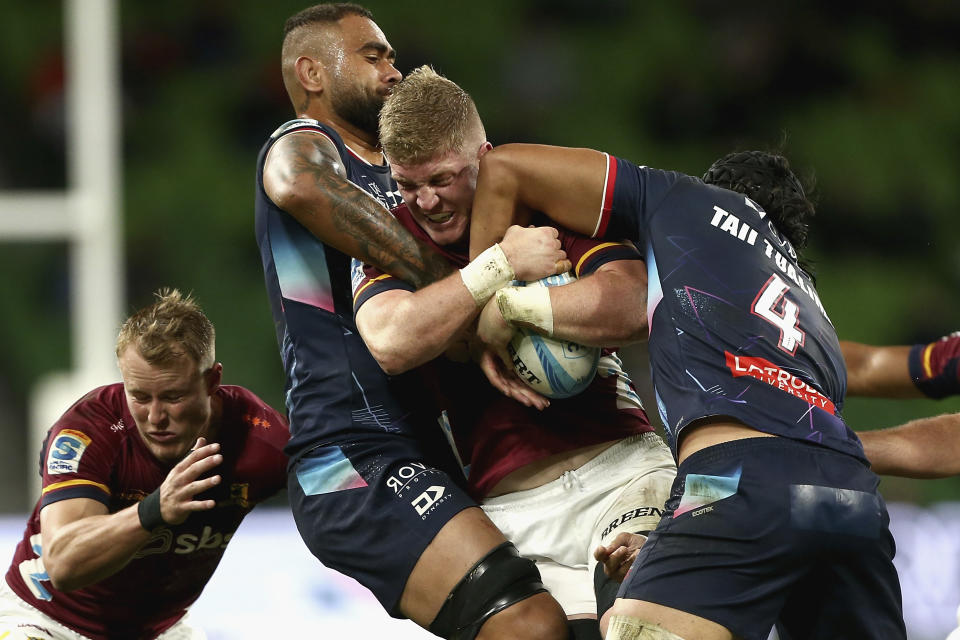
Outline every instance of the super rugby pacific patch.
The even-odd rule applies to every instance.
[[[58,433],[49,450],[46,463],[48,474],[77,473],[80,460],[86,448],[90,444],[91,440],[87,435],[79,431],[69,429],[65,429]]]

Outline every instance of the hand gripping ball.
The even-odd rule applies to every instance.
[[[507,347],[517,375],[534,390],[549,398],[556,399],[571,397],[583,391],[593,379],[596,373],[601,352],[600,347],[585,346],[575,342],[548,337],[524,328],[518,328]],[[556,286],[572,282],[576,278],[571,272],[547,277],[535,282],[525,283],[520,281],[514,282],[514,286]]]

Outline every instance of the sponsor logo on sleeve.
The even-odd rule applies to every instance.
[[[356,296],[358,289],[365,279],[365,272],[363,267],[363,263],[355,258],[351,258],[351,287],[353,295]]]
[[[53,475],[77,472],[81,458],[85,450],[92,440],[82,432],[70,429],[63,429],[56,437],[48,452],[46,464],[47,468],[47,473]]]

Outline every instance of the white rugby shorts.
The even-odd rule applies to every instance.
[[[656,433],[651,432],[624,439],[602,452],[579,468],[539,487],[486,499],[481,507],[522,555],[535,561],[547,588],[568,615],[597,614],[593,575],[597,563],[592,554],[596,547],[609,542],[621,532],[653,531],[659,521],[676,474],[676,466],[670,450]]]

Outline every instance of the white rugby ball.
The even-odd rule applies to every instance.
[[[592,381],[596,373],[601,352],[599,347],[585,346],[575,342],[551,338],[523,328],[518,328],[507,346],[516,374],[527,384],[536,391],[549,398],[556,399],[568,398],[582,392]],[[520,281],[513,282],[514,286],[555,286],[569,283],[577,279],[571,272],[547,277],[539,281],[527,283]]]

